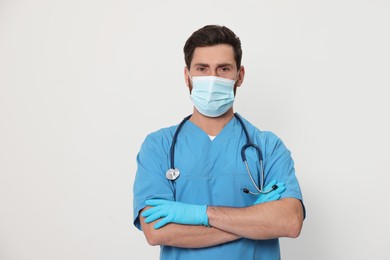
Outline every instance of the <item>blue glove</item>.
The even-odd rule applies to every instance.
[[[145,202],[145,204],[152,207],[143,212],[141,215],[146,218],[144,222],[148,223],[152,222],[158,219],[162,219],[154,225],[154,229],[158,229],[169,223],[185,224],[190,225],[200,225],[209,226],[208,222],[207,209],[207,205],[195,205],[183,203],[160,199],[150,199]]]
[[[273,201],[278,200],[282,197],[281,196],[280,194],[284,192],[286,189],[284,183],[277,183],[275,179],[274,181],[272,181],[264,188],[262,189],[265,191],[271,190],[273,185],[277,185],[277,188],[266,194],[260,193],[257,198],[253,205],[256,205],[261,203]]]

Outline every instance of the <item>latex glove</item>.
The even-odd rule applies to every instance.
[[[265,191],[272,189],[273,184],[274,185],[276,185],[279,187],[266,194],[261,193],[259,194],[257,199],[256,200],[253,204],[254,205],[260,204],[261,203],[273,201],[278,200],[281,198],[281,193],[283,193],[286,189],[284,183],[277,183],[276,179],[275,181],[271,181],[265,188],[262,189]]]
[[[154,229],[158,229],[164,226],[169,223],[185,224],[190,225],[200,225],[209,226],[208,222],[207,209],[207,205],[195,205],[172,201],[160,199],[150,199],[145,202],[145,204],[152,207],[143,212],[141,215],[146,218],[144,222],[148,223],[152,222],[158,219],[162,219],[154,225]]]

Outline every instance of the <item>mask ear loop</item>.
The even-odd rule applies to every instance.
[[[192,86],[192,80],[193,82],[192,77],[189,71],[188,67],[186,67],[187,73],[189,77],[189,80],[188,85],[190,85],[190,82]]]
[[[188,67],[186,67],[187,72],[189,79],[187,83],[187,87],[189,88],[190,95],[191,97],[193,86],[193,79],[189,71]]]
[[[240,76],[241,67],[238,71],[235,81],[235,85],[236,84]],[[242,85],[240,84],[238,85],[236,86],[238,86]]]

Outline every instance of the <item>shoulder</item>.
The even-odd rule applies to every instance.
[[[256,126],[250,122],[245,118],[240,115],[239,115],[248,131],[250,135],[257,139],[257,138],[261,138],[261,139],[270,141],[275,142],[281,139],[273,132],[269,130],[263,130]]]
[[[159,145],[168,143],[172,140],[174,133],[177,128],[177,124],[173,126],[165,127],[158,130],[152,132],[146,135],[143,146],[144,145],[149,145],[147,146],[154,145]]]
[[[267,147],[273,149],[270,147],[277,147],[281,145],[283,145],[283,143],[281,139],[277,134],[272,131],[268,130],[263,130],[259,128],[241,116],[240,117],[244,124],[247,129],[249,134],[253,140],[253,142],[261,146],[262,147]]]
[[[177,127],[177,125],[173,125],[175,126],[172,126],[161,128],[155,131],[153,131],[148,134],[147,135],[145,139],[156,139],[167,138],[173,136],[174,132]]]
[[[175,126],[168,127],[162,128],[156,131],[151,132],[147,134],[141,146],[139,151],[138,156],[140,160],[149,160],[150,158],[163,157],[169,152],[170,147],[172,140],[173,134],[176,128]]]

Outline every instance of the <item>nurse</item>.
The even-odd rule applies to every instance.
[[[160,259],[265,259],[269,260],[280,259],[279,237],[297,238],[303,225],[304,211],[301,192],[290,153],[281,140],[273,132],[259,130],[244,118],[234,113],[233,105],[237,90],[243,83],[245,70],[241,63],[242,52],[240,39],[225,26],[208,25],[194,32],[186,42],[184,47],[185,63],[184,75],[194,107],[192,114],[182,125],[173,146],[174,153],[170,152],[177,125],[161,129],[148,135],[144,141],[137,157],[137,171],[134,183],[134,226],[143,231],[149,244],[161,246]],[[261,150],[262,162],[253,146],[246,149],[247,167],[242,161],[241,150],[248,140],[245,130],[251,140]],[[180,175],[167,178],[166,173],[171,167],[171,156],[174,156],[174,167],[180,170]],[[270,193],[258,193],[260,187]]]

